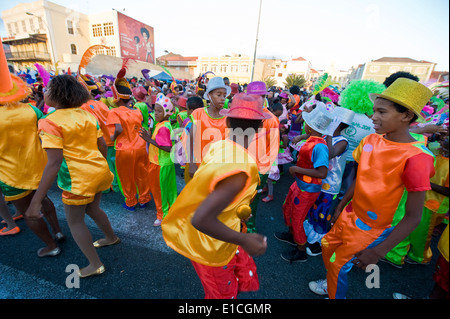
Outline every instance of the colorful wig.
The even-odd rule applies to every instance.
[[[369,93],[382,93],[386,89],[385,85],[375,81],[371,80],[354,80],[342,91],[340,97],[339,102],[340,106],[351,110],[358,114],[362,114],[373,115],[373,104],[369,97]]]

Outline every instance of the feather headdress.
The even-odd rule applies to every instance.
[[[90,91],[93,90],[100,88],[100,84],[96,83],[91,79],[90,79],[85,75],[81,73],[81,69],[85,69],[92,59],[96,53],[97,50],[102,49],[109,49],[109,47],[102,45],[93,45],[88,48],[83,54],[78,68],[77,77],[78,81]]]
[[[41,77],[43,81],[44,87],[47,86],[47,85],[50,80],[50,75],[48,71],[40,64],[39,63],[35,63],[35,66],[38,72],[40,77]]]
[[[112,90],[115,103],[116,103],[121,99],[128,100],[131,98],[132,94],[131,87],[126,78],[125,77],[128,66],[131,61],[134,61],[134,59],[128,58],[122,58],[122,64],[121,69],[120,69],[112,86]],[[124,87],[129,89],[129,94],[127,93],[120,93],[118,89],[119,86]]]

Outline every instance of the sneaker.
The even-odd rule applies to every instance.
[[[321,295],[326,295],[328,294],[327,287],[327,280],[325,279],[321,279],[323,280],[311,281],[308,285],[310,290],[316,294]]]
[[[297,245],[293,238],[293,236],[290,232],[286,231],[288,232],[275,232],[274,234],[275,238],[276,238],[281,241],[285,242],[292,245],[296,247]]]
[[[405,295],[400,293],[394,292],[393,295],[393,299],[411,299],[411,298]]]
[[[2,228],[0,231],[0,236],[5,236],[18,234],[20,232],[20,228],[17,226],[7,231],[7,227]]]
[[[409,264],[418,265],[427,265],[431,262],[425,263],[418,262],[407,256],[405,258],[405,262]]]
[[[303,262],[307,261],[307,256],[306,251],[302,251],[296,248],[291,251],[282,253],[281,256],[282,259],[289,262]]]
[[[144,204],[139,203],[139,206],[141,209],[146,208],[148,203],[144,203]]]
[[[128,206],[124,203],[123,202],[122,207],[128,210],[129,211],[133,212],[135,211],[135,207],[133,206],[129,207],[131,206]]]
[[[321,246],[319,242],[316,242],[316,243],[309,245],[306,249],[307,254],[310,256],[317,256],[322,254]]]
[[[403,267],[403,265],[401,264],[397,264],[385,258],[382,258],[379,260],[385,263],[389,264],[394,267],[400,269],[404,268]]]
[[[160,226],[162,222],[162,220],[158,219],[156,219],[153,224],[153,226],[158,227],[156,226]]]

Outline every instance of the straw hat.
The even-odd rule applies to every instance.
[[[222,77],[215,77],[211,79],[208,82],[207,86],[206,91],[203,96],[204,99],[209,100],[208,94],[214,90],[217,89],[222,88],[226,90],[226,96],[229,96],[231,92],[231,88],[229,86],[225,85],[224,81]]]
[[[7,62],[5,53],[2,45],[0,45],[0,104],[12,103],[20,101],[27,97],[29,93],[27,85],[20,77],[10,73]]]
[[[302,112],[302,116],[307,125],[315,131],[325,135],[327,132],[328,127],[333,120],[330,112],[323,106],[319,104],[310,112]]]
[[[263,101],[260,97],[244,93],[239,93],[233,97],[233,99],[230,105],[229,109],[222,109],[219,113],[222,115],[227,116],[233,118],[237,118],[251,120],[261,120],[268,119],[271,117],[269,113],[265,112],[263,108]]]
[[[421,115],[421,111],[433,95],[432,91],[428,88],[422,84],[416,81],[406,78],[398,78],[385,90],[380,94],[371,93],[369,96],[372,102],[375,103],[376,98],[380,97],[396,103],[403,106],[408,109],[415,113],[418,117],[423,119],[423,116]]]

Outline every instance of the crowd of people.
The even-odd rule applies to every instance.
[[[140,79],[127,77],[127,59],[115,77],[83,75],[81,67],[76,74],[41,75],[32,83],[8,70],[4,53],[0,51],[0,191],[0,215],[4,223],[0,237],[20,234],[16,221],[22,219],[45,246],[37,251],[39,257],[57,256],[61,251],[58,243],[66,237],[61,230],[54,206],[47,193],[56,179],[61,196],[70,233],[89,263],[79,271],[80,278],[103,274],[106,269],[96,252],[97,248],[119,244],[120,240],[101,207],[102,193],[119,191],[123,196],[122,210],[127,213],[154,202],[156,210],[153,226],[160,227],[166,244],[177,252],[191,260],[205,291],[205,298],[236,298],[238,292],[259,290],[257,267],[252,257],[265,254],[268,240],[257,229],[258,207],[274,200],[274,188],[281,175],[288,171],[292,182],[280,208],[287,230],[273,235],[293,249],[280,255],[287,262],[306,262],[309,256],[322,255],[327,278],[309,282],[312,292],[332,298],[345,298],[349,271],[354,266],[364,268],[381,260],[401,268],[404,262],[430,264],[432,252],[430,246],[433,233],[441,237],[431,298],[448,298],[448,203],[449,191],[448,82],[433,90],[420,83],[415,74],[395,72],[382,83],[369,80],[353,80],[345,89],[333,84],[325,74],[310,91],[295,85],[289,88],[268,87],[261,80],[239,86],[225,78],[204,74],[191,82],[159,81],[149,78],[144,70]],[[94,242],[85,221],[85,215],[91,217],[105,236]],[[177,191],[175,166],[182,168],[185,184],[181,192]],[[15,214],[11,215],[7,202],[15,206]]]

